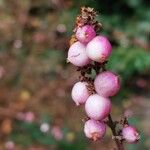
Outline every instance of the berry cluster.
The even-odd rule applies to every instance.
[[[112,47],[107,37],[100,35],[99,36],[97,31],[101,28],[99,22],[95,21],[95,17],[96,13],[95,13],[94,9],[87,7],[89,8],[81,7],[81,14],[77,17],[76,26],[74,30],[74,35],[71,37],[75,39],[71,44],[70,48],[69,48],[67,61],[78,67],[78,70],[81,71],[81,76],[80,81],[76,83],[73,87],[71,95],[73,100],[76,104],[76,105],[85,104],[85,110],[87,115],[89,119],[85,122],[84,129],[85,136],[91,139],[96,140],[101,139],[105,135],[106,131],[106,124],[111,127],[116,128],[116,124],[112,125],[112,120],[107,122],[107,117],[109,120],[112,105],[111,102],[110,97],[116,95],[120,88],[120,81],[118,76],[110,71],[105,71],[105,65],[112,51]],[[115,138],[120,137],[120,144],[124,140],[130,143],[135,143],[139,139],[139,135],[135,128],[129,125],[127,121],[122,125],[122,129],[119,131],[114,131]],[[94,78],[92,78],[91,73],[92,70],[94,70],[96,74]],[[118,142],[118,138],[116,141]],[[117,129],[112,129],[115,130]]]

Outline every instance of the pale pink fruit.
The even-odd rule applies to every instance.
[[[72,94],[71,92],[72,98],[73,100],[76,104],[77,105],[85,103],[87,99],[89,96],[89,92],[87,88],[87,85],[89,85],[85,82],[77,82],[74,86],[72,90]]]
[[[86,52],[89,58],[94,61],[99,62],[101,63],[106,61],[110,55],[112,50],[112,47],[108,39],[104,36],[97,36],[91,40],[87,45],[86,50]]]
[[[75,66],[82,67],[90,63],[90,60],[87,55],[85,51],[85,45],[79,42],[75,42],[75,43],[70,46],[72,47],[70,47],[68,52],[68,56],[67,60],[71,63],[75,65]]]
[[[50,127],[48,123],[44,122],[46,123],[42,123],[40,126],[40,128],[41,132],[45,133],[49,131]]]
[[[6,150],[15,150],[15,143],[12,141],[7,141],[5,144],[5,146]]]
[[[99,73],[96,77],[94,83],[95,89],[98,94],[105,97],[114,96],[119,91],[120,87],[120,81],[118,76],[113,73],[109,71],[104,71],[106,72]]]
[[[92,119],[91,119],[87,121],[86,120],[84,127],[84,132],[87,138],[93,139],[95,141],[99,139],[103,138],[104,134],[105,136],[106,130],[106,124],[105,126],[104,122],[97,121]]]
[[[35,116],[34,113],[29,111],[30,112],[26,112],[24,117],[24,121],[31,123],[35,120]]]
[[[54,126],[53,128],[52,126],[51,132],[52,136],[57,140],[59,141],[63,139],[63,133],[60,127],[56,126]]]
[[[140,138],[139,133],[137,131],[135,127],[129,125],[129,126],[123,128],[122,131],[122,135],[125,140],[129,143],[136,143]]]
[[[102,120],[106,118],[109,114],[111,110],[111,101],[107,98],[100,96],[98,94],[94,94],[90,96],[89,97],[86,102],[85,105],[85,109],[86,113],[88,116],[89,117],[92,119],[97,120]]]
[[[94,26],[88,25],[84,25],[86,26],[80,27],[78,28],[76,34],[76,38],[82,43],[87,43],[93,39],[96,35],[96,33],[93,27]]]

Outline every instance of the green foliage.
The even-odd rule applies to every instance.
[[[140,139],[138,143],[136,144],[127,144],[125,145],[127,150],[139,150],[144,149],[145,150],[149,150],[148,146],[145,145],[145,140],[146,142],[149,138],[142,132],[144,131],[140,131]],[[140,122],[140,119],[135,117],[133,118],[129,118],[129,120],[128,120],[130,124],[135,126],[136,125]]]
[[[51,134],[50,132],[46,133],[42,133],[40,129],[40,126],[36,123],[19,122],[21,121],[17,122],[16,123],[14,129],[12,133],[9,138],[17,144],[18,144],[21,146],[26,148],[32,144],[36,144],[46,146],[50,148],[53,144],[53,146],[57,146],[57,149],[72,150],[85,150],[87,145],[87,142],[83,136],[84,135],[78,134],[74,141],[68,141],[65,139],[65,135],[70,131],[68,129],[64,129],[63,131],[64,135],[64,138],[61,140],[60,141],[55,139]],[[82,144],[81,142],[82,140]]]
[[[68,143],[65,141],[61,141],[58,146],[58,149],[60,150],[64,149],[65,150],[86,150],[87,148],[87,142],[84,137],[80,134],[76,137],[76,140],[72,143]]]
[[[15,129],[10,137],[10,139],[11,139],[16,143],[21,145],[22,146],[26,147],[30,145],[32,143],[36,143],[44,145],[47,145],[56,144],[56,143],[55,139],[50,135],[52,134],[45,134],[40,131],[40,127],[35,123],[18,122],[17,121],[15,128]]]
[[[114,71],[119,73],[123,80],[124,81],[132,76],[133,74],[142,72],[149,68],[150,66],[150,59],[149,52],[143,50],[135,47],[131,47],[133,48],[122,48],[114,49],[113,53],[110,59],[108,64],[108,68]]]

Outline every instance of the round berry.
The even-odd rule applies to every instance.
[[[75,42],[74,45],[73,43],[69,49],[68,53],[68,57],[67,59],[68,61],[76,66],[82,67],[90,63],[90,60],[87,55],[85,51],[85,45],[79,42]]]
[[[110,55],[112,50],[112,47],[108,39],[104,36],[97,36],[94,38],[87,44],[86,51],[89,58],[94,61],[99,62],[101,63],[106,61]]]
[[[76,37],[79,41],[83,43],[87,43],[93,39],[96,35],[96,33],[93,27],[94,26],[88,25],[84,25],[86,26],[80,27],[78,28],[76,33]]]
[[[120,81],[118,76],[113,73],[109,71],[104,71],[106,72],[99,73],[96,77],[94,83],[95,89],[98,94],[105,97],[114,96],[119,91],[120,87]]]
[[[129,125],[129,126],[123,128],[122,131],[122,135],[125,140],[129,143],[136,143],[139,139],[140,138],[139,134],[136,129],[135,127]]]
[[[97,121],[92,119],[91,119],[87,121],[86,120],[84,127],[84,132],[87,138],[93,139],[95,141],[99,139],[103,138],[104,134],[105,136],[106,130],[106,126],[104,122]]]
[[[73,100],[76,104],[77,105],[85,103],[87,99],[89,96],[89,92],[87,88],[87,85],[89,85],[85,82],[77,82],[73,87],[71,95],[72,95],[72,98]]]
[[[107,98],[100,96],[97,94],[92,94],[94,95],[90,95],[85,104],[85,109],[86,113],[88,116],[89,117],[92,119],[97,120],[102,120],[106,118],[109,114],[111,110],[111,101]]]

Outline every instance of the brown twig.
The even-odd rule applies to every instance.
[[[115,142],[118,150],[124,150],[123,144],[121,140],[116,138],[118,135],[118,133],[116,131],[116,124],[117,123],[113,122],[111,115],[109,113],[107,125],[109,126],[111,130],[114,137]]]

